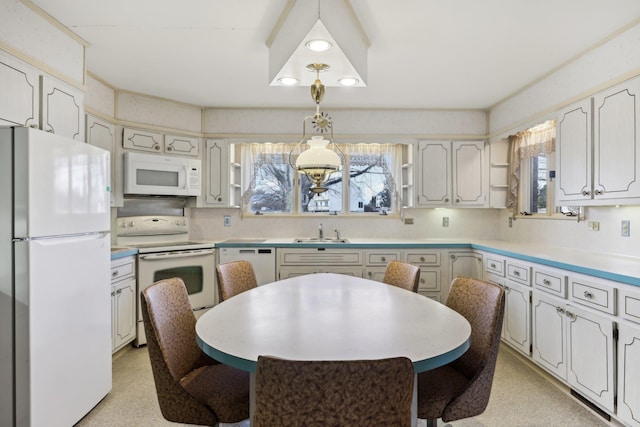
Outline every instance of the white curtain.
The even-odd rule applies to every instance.
[[[520,178],[520,166],[523,161],[541,155],[548,155],[555,152],[556,132],[556,125],[555,120],[550,120],[539,125],[509,136],[509,192],[507,196],[507,208],[511,210],[513,214],[517,214],[518,210],[518,201]]]

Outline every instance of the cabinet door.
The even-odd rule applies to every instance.
[[[485,206],[487,201],[486,194],[488,186],[487,176],[485,164],[484,145],[484,141],[453,141],[452,146],[453,176],[453,206],[470,206],[481,207]]]
[[[618,351],[618,399],[617,414],[620,419],[629,425],[637,427],[640,426],[640,328],[622,322],[619,326]]]
[[[367,279],[382,282],[385,274],[386,268],[384,267],[366,267],[364,271],[364,275],[363,277]]]
[[[566,339],[564,304],[558,300],[538,293],[534,293],[532,304],[532,356],[534,361],[554,374],[561,379],[566,380],[567,372]]]
[[[573,306],[566,306],[566,313],[567,318],[568,360],[567,380],[575,389],[597,404],[610,412],[614,412],[614,397],[615,393],[614,382],[614,355],[613,322],[609,319],[596,315]]]
[[[452,188],[451,179],[452,175],[451,168],[451,141],[430,141],[418,143],[418,159],[419,165],[417,173],[418,177],[418,205],[425,206],[449,206],[451,203],[451,194]]]
[[[531,339],[531,322],[530,289],[509,282],[504,288],[505,292],[505,309],[503,331],[503,337],[506,342],[514,348],[528,356],[530,355]]]
[[[117,283],[115,287],[115,313],[114,348],[118,348],[134,339],[136,330],[136,280],[132,278],[121,282]]]
[[[51,77],[45,76],[41,76],[41,106],[40,125],[41,129],[50,132],[77,140],[84,141],[84,105],[83,107],[84,96],[82,92],[74,88]]]
[[[115,178],[116,174],[115,169],[115,125],[91,115],[87,115],[86,122],[86,142],[92,145],[99,147],[108,151],[111,153],[110,160],[110,173],[111,171],[110,187],[111,205],[112,207],[116,206],[115,199]]]
[[[443,299],[445,302],[449,292],[451,282],[455,279],[456,276],[464,276],[482,279],[483,277],[483,257],[482,255],[472,251],[448,251],[449,266],[449,281],[443,286],[442,293]]]
[[[39,127],[39,78],[35,69],[12,57],[4,54],[0,53],[0,125],[14,125],[34,127]]]
[[[592,116],[591,99],[587,99],[572,105],[560,111],[557,117],[556,176],[556,205],[561,205],[565,202],[588,200],[592,198],[592,135],[591,130]]]
[[[206,175],[206,180],[204,188],[205,193],[204,200],[205,206],[228,206],[229,192],[229,186],[228,177],[229,179],[228,145],[226,141],[222,140],[207,140],[205,145]]]
[[[594,170],[594,199],[613,199],[636,198],[640,197],[640,138],[638,126],[640,122],[640,79],[637,78],[594,95]]]
[[[144,130],[125,128],[123,130],[123,148],[160,153],[163,151],[163,134]]]
[[[197,157],[200,153],[199,149],[200,145],[198,138],[172,135],[165,135],[164,139],[164,151],[168,154],[175,154],[188,155]]]

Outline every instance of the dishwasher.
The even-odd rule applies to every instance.
[[[245,260],[251,263],[255,272],[258,285],[269,283],[276,281],[276,253],[275,248],[257,247],[231,247],[229,248],[223,247],[218,249],[219,261],[220,264],[234,261]]]

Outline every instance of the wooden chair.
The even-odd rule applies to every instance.
[[[234,261],[216,265],[218,282],[219,302],[224,301],[236,295],[251,289],[257,287],[257,282],[254,270],[252,264],[247,261]]]
[[[218,422],[235,423],[249,418],[249,373],[221,364],[205,355],[197,345],[195,328],[196,320],[189,302],[186,287],[179,277],[156,282],[141,293],[141,304],[148,349],[160,408],[164,418],[170,421],[181,423],[215,426]]]
[[[418,291],[420,276],[420,267],[401,261],[394,260],[389,262],[387,265],[383,279],[384,283],[403,288],[414,292]]]
[[[338,426],[389,426],[402,427],[411,425],[411,406],[413,394],[414,371],[411,361],[404,357],[375,360],[333,361],[296,361],[260,356],[257,363],[255,391],[256,395],[256,404],[251,427],[315,427]]]
[[[485,410],[489,400],[500,340],[500,334],[504,312],[505,296],[502,288],[494,284],[467,277],[457,277],[453,280],[446,305],[464,316],[471,324],[471,346],[461,357],[445,366],[418,374],[418,418],[427,419],[427,427],[436,427],[437,417],[447,422],[479,415]]]

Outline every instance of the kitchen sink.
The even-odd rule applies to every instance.
[[[350,242],[346,239],[336,239],[316,238],[296,238],[295,240],[294,238],[294,243],[328,243],[335,244],[344,243],[348,243]]]

